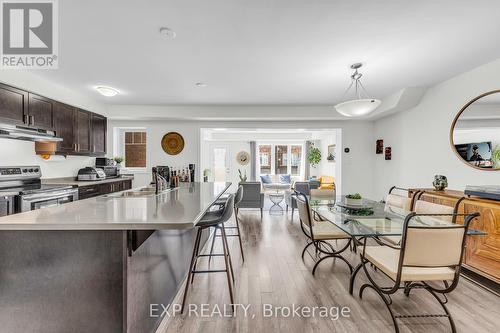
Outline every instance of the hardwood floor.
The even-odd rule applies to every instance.
[[[388,311],[380,298],[372,291],[366,290],[362,301],[357,295],[360,286],[366,279],[363,271],[358,274],[354,297],[348,294],[349,271],[345,263],[328,259],[320,265],[315,277],[310,273],[314,263],[311,256],[306,255],[305,262],[299,257],[306,241],[299,227],[297,211],[293,223],[290,215],[272,216],[265,212],[262,223],[258,211],[242,210],[240,216],[246,261],[242,263],[236,237],[230,237],[229,241],[235,273],[235,302],[250,306],[247,316],[238,308],[234,318],[206,317],[185,314],[172,316],[159,328],[158,333],[185,332],[389,332],[395,331]],[[495,332],[500,325],[500,298],[463,278],[456,290],[449,295],[448,307],[455,321],[458,332]],[[206,302],[210,313],[216,307],[222,310],[225,304],[230,304],[225,273],[196,275],[186,302],[194,307]],[[262,304],[271,304],[275,306],[304,306],[349,307],[350,317],[340,317],[336,320],[317,316],[309,318],[296,318],[279,316],[275,318],[263,317]],[[429,293],[415,289],[408,298],[401,294],[393,298],[395,309],[401,313],[441,313],[442,309]],[[451,332],[447,318],[400,319],[399,324],[401,332]],[[222,259],[212,260],[212,267],[222,267]],[[349,253],[349,260],[356,264],[360,261],[356,255]],[[386,279],[381,276],[380,281]]]

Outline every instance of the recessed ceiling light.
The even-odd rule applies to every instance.
[[[198,82],[194,85],[197,87],[207,87],[207,84],[203,82]]]
[[[159,31],[160,33],[168,39],[174,39],[176,37],[176,33],[172,30],[169,28],[165,27],[161,27]]]
[[[105,86],[98,86],[94,88],[102,95],[107,97],[111,97],[115,96],[119,94],[119,91],[111,87]]]

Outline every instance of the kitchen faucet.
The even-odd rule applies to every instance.
[[[158,194],[164,191],[168,188],[169,188],[169,184],[165,177],[164,177],[158,172],[158,168],[153,166],[152,170],[153,180],[155,184],[155,193]]]

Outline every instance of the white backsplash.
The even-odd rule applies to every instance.
[[[63,159],[58,158],[52,161],[46,161],[35,154],[34,147],[34,142],[16,140],[12,139],[2,139],[0,141],[0,166],[40,165],[42,172],[42,178],[48,178],[69,177],[76,176],[79,169],[88,166],[95,166],[95,157],[73,156],[68,156],[67,158]]]

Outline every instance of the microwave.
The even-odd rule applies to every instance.
[[[120,171],[119,167],[115,166],[100,166],[99,168],[103,169],[107,179],[110,178],[116,178],[120,176]]]

